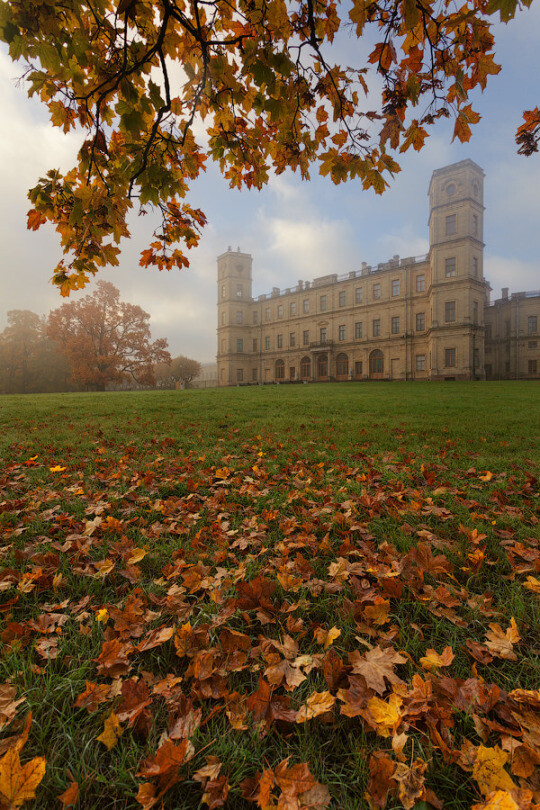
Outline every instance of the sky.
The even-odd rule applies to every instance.
[[[119,267],[105,269],[96,277],[112,282],[120,291],[122,300],[137,304],[150,314],[151,336],[167,338],[172,356],[183,354],[205,363],[216,360],[216,258],[230,246],[253,255],[253,296],[322,275],[359,269],[363,261],[373,266],[394,256],[419,256],[428,252],[428,187],[433,170],[469,158],[485,170],[484,273],[492,287],[491,300],[499,298],[502,286],[513,292],[540,289],[540,154],[527,158],[517,154],[514,138],[524,110],[538,106],[540,4],[538,0],[509,23],[496,25],[496,59],[503,71],[488,80],[486,92],[473,94],[473,107],[483,116],[468,144],[452,143],[453,122],[440,119],[421,153],[411,151],[397,157],[402,169],[382,196],[364,190],[358,180],[336,186],[313,170],[311,182],[303,182],[290,171],[273,178],[263,191],[231,190],[214,163],[194,185],[189,202],[203,209],[208,219],[199,247],[189,251],[190,269],[165,272],[138,267],[140,251],[145,248],[157,223],[148,216],[131,219],[131,240],[124,242]],[[47,108],[28,96],[18,80],[24,65],[11,61],[4,46],[0,46],[0,208],[0,331],[6,324],[7,311],[26,308],[43,315],[65,302],[49,281],[61,254],[56,233],[48,224],[36,232],[26,231],[27,191],[50,168],[68,169],[80,144],[80,135],[66,135],[49,124]],[[354,39],[340,43],[345,57],[357,47]],[[75,298],[93,292],[94,281],[84,291],[71,294]]]

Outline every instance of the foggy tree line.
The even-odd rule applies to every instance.
[[[156,387],[162,388],[187,387],[200,372],[200,363],[183,356],[171,358],[166,339],[151,340],[148,314],[138,306],[121,301],[119,291],[109,282],[100,281],[92,295],[62,305],[43,317],[29,310],[13,310],[7,313],[7,326],[0,334],[0,393],[42,393],[93,390],[111,390]]]

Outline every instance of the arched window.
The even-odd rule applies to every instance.
[[[347,376],[349,371],[349,363],[347,354],[343,353],[339,353],[336,358],[336,372],[337,376]]]
[[[302,379],[309,379],[311,376],[311,360],[309,356],[306,356],[302,358],[300,365],[300,375]]]
[[[317,375],[320,379],[328,376],[328,358],[327,354],[320,354],[317,359]]]
[[[284,379],[285,365],[283,360],[277,360],[275,363],[275,379],[279,380]]]
[[[369,358],[369,369],[370,377],[379,377],[383,375],[384,371],[384,357],[382,351],[377,349],[371,352]]]

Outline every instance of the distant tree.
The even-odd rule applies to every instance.
[[[73,379],[84,387],[102,391],[109,385],[131,380],[141,384],[154,385],[153,365],[158,362],[168,362],[170,358],[165,339],[150,341],[149,315],[141,307],[120,301],[120,293],[110,282],[99,281],[94,294],[63,305],[49,314],[47,334],[59,344],[61,350],[71,363]]]
[[[464,0],[463,4],[429,0],[351,0],[345,4],[329,0],[231,0],[12,0],[0,3],[0,36],[8,45],[11,59],[25,61],[28,92],[47,105],[53,126],[80,133],[81,145],[74,167],[66,173],[51,169],[30,192],[29,228],[36,229],[48,220],[56,226],[65,256],[56,268],[52,279],[64,295],[83,286],[103,265],[118,264],[119,242],[129,235],[128,218],[134,204],[156,207],[162,221],[139,263],[164,268],[189,264],[179,242],[190,248],[197,244],[206,215],[185,200],[209,158],[215,161],[232,187],[262,187],[272,175],[291,169],[307,179],[313,164],[336,183],[353,178],[380,194],[399,168],[395,156],[411,148],[421,151],[430,126],[442,116],[455,119],[454,137],[466,142],[480,116],[472,106],[490,76],[501,70],[495,59],[494,14],[507,23],[528,0]],[[536,151],[540,134],[540,111],[528,110],[517,137],[522,152]],[[348,37],[353,44],[342,48],[338,36]]]
[[[46,334],[46,320],[30,310],[13,310],[7,313],[8,325],[0,335],[0,393],[25,393],[59,391],[69,389],[70,367],[66,359],[60,354],[56,345]]]
[[[172,360],[170,365],[171,375],[174,381],[179,383],[185,387],[189,387],[190,383],[201,373],[201,364],[195,360],[181,355],[176,357]]]
[[[178,382],[184,387],[189,387],[190,383],[200,374],[201,368],[201,364],[197,361],[181,355],[166,363],[159,363],[154,367],[154,371],[158,387],[165,388],[174,388]]]

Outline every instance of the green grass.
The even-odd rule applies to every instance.
[[[403,760],[409,766],[418,757],[426,763],[425,784],[448,808],[469,808],[487,794],[458,752],[465,744],[498,748],[506,735],[522,743],[519,709],[507,692],[538,689],[540,596],[525,585],[540,577],[538,494],[540,386],[534,382],[275,386],[202,391],[10,396],[0,397],[0,638],[2,642],[0,684],[11,684],[25,700],[0,732],[0,740],[19,733],[29,709],[33,720],[21,760],[46,756],[47,772],[28,806],[54,807],[72,779],[80,786],[80,808],[138,808],[139,785],[159,778],[136,776],[190,702],[201,711],[201,726],[192,734],[193,757],[178,769],[178,781],[163,797],[164,808],[199,808],[204,793],[196,773],[209,756],[218,758],[228,783],[227,809],[253,808],[244,783],[289,758],[289,768],[302,762],[330,793],[332,808],[367,808],[371,754],[381,750],[398,765],[390,737],[377,734],[366,705],[376,694],[364,684],[363,714],[349,717],[340,712],[344,691],[363,681],[350,664],[371,647],[397,650],[406,661],[393,668],[402,683],[377,696],[387,701],[395,688],[403,703],[397,730],[408,734]],[[300,723],[277,719],[262,729],[245,707],[270,666],[283,661],[286,637],[296,647],[291,661],[303,655],[305,680],[290,690],[279,684],[272,694],[296,712],[314,692],[330,692],[337,699],[331,713]],[[189,651],[179,656],[173,638],[147,651],[133,651],[119,673],[97,671],[104,641],[138,644],[162,625],[191,636]],[[97,739],[109,714],[127,710],[120,688],[131,679],[150,695],[139,724],[122,720],[123,733],[110,751]],[[465,642],[485,643],[490,623],[507,630],[513,617],[521,640],[514,644],[515,661],[496,656],[487,665],[473,659]],[[339,684],[324,676],[329,654],[315,634],[334,627],[342,632],[331,645],[343,663]],[[92,712],[74,706],[87,681],[112,686],[110,697]],[[455,657],[449,666],[429,674],[419,661],[430,647],[440,653],[450,645]],[[412,692],[420,677],[438,698],[414,714]],[[234,730],[227,716],[227,695],[235,691],[247,728]],[[237,655],[227,645],[228,629],[249,638],[249,649]],[[249,602],[244,586],[255,581],[272,585],[269,593]],[[517,787],[530,787],[509,756],[504,771]],[[141,614],[121,626],[118,617],[137,598]],[[47,616],[63,615],[57,629],[46,633]],[[183,679],[169,689],[154,686],[169,676]],[[400,796],[390,791],[387,807],[402,807]],[[442,751],[432,727],[446,736],[448,751]],[[134,548],[146,550],[140,562],[128,563]],[[56,658],[40,653],[53,638]],[[483,691],[501,689],[490,703]],[[97,620],[105,607],[109,620]]]

